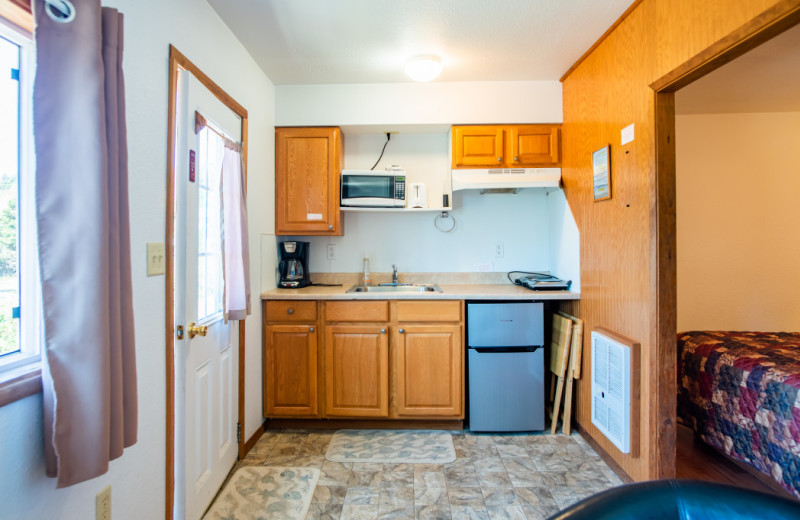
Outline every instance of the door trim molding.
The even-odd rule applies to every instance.
[[[224,104],[241,118],[242,153],[246,193],[247,179],[247,161],[248,119],[247,110],[228,94],[173,46],[169,45],[169,78],[166,205],[166,232],[165,237],[166,259],[165,300],[165,346],[166,368],[166,415],[165,514],[166,520],[173,520],[175,481],[175,416],[174,401],[175,397],[174,328],[174,272],[173,257],[174,253],[175,179],[175,147],[177,82],[180,71],[188,71],[204,86]],[[241,426],[241,431],[245,432],[244,415],[244,384],[245,380],[244,367],[245,322],[241,319],[238,323],[239,380],[238,387],[238,421]],[[238,442],[238,458],[244,455],[245,442]]]
[[[730,33],[650,84],[655,96],[655,176],[651,204],[653,217],[650,233],[650,249],[654,252],[651,283],[656,319],[656,353],[652,373],[657,374],[655,386],[658,390],[650,399],[650,407],[654,411],[655,449],[650,462],[656,467],[655,478],[673,478],[676,470],[677,329],[676,188],[675,106],[674,97],[675,92],[792,27],[800,23],[800,0],[782,0],[753,19]]]

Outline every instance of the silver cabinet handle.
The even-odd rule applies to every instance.
[[[498,162],[502,162],[502,157],[498,157],[497,160]]]
[[[386,330],[387,329],[384,328],[380,329],[380,333],[383,334],[387,333],[386,332]]]
[[[314,332],[315,330],[315,328],[314,327],[310,327],[309,330],[309,332]]]
[[[291,315],[294,313],[294,309],[292,308],[288,308],[287,312],[290,316]]]
[[[518,157],[514,157],[514,161],[516,162],[519,161]]]
[[[403,334],[405,332],[404,329],[400,328],[398,332],[401,334]]]
[[[328,229],[331,230],[333,229],[333,225],[328,225]]]

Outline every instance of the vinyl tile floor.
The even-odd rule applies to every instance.
[[[282,430],[265,432],[256,445],[234,469],[245,465],[311,466],[320,469],[321,475],[306,520],[385,519],[433,519],[530,520],[545,519],[579,500],[622,483],[615,473],[579,435],[547,434],[480,434],[463,431],[451,431],[458,459],[446,464],[335,463],[325,460],[325,454],[334,430]]]

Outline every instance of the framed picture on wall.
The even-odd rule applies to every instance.
[[[610,155],[610,144],[592,153],[594,197],[595,202],[611,198],[611,178]]]

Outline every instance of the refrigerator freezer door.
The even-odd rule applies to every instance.
[[[543,347],[531,352],[479,352],[471,347],[468,351],[469,373],[469,427],[471,431],[490,432],[536,431],[544,429],[544,386]]]

